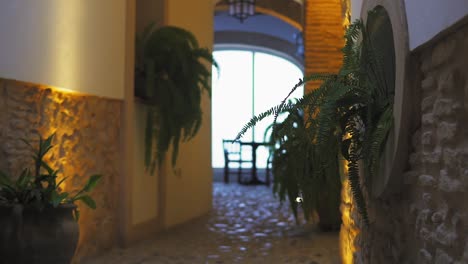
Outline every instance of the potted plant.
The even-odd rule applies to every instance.
[[[382,55],[375,45],[375,40],[368,33],[362,21],[358,20],[348,27],[345,36],[346,43],[343,49],[343,64],[341,70],[336,74],[313,74],[300,81],[280,104],[251,119],[242,129],[237,136],[237,140],[249,129],[264,118],[273,115],[275,125],[278,114],[303,109],[305,114],[304,123],[305,132],[300,135],[302,143],[308,142],[305,146],[311,149],[309,154],[310,160],[309,172],[303,176],[303,181],[297,181],[297,193],[302,193],[302,205],[307,211],[314,203],[313,196],[325,186],[321,185],[309,185],[313,177],[322,177],[327,180],[335,180],[328,177],[340,178],[337,173],[339,163],[336,159],[345,159],[348,167],[348,175],[353,197],[363,221],[368,224],[368,216],[362,188],[359,167],[363,168],[365,178],[370,179],[380,171],[379,167],[385,146],[387,137],[393,125],[393,99],[394,89],[392,81],[383,69],[387,66],[382,63]],[[296,102],[286,103],[287,98],[293,91],[307,82],[314,80],[322,80],[320,87],[306,94]],[[288,137],[295,134],[297,129],[292,122],[282,127],[282,134]],[[296,156],[286,162],[297,162],[300,157]],[[373,15],[372,10],[368,16]],[[379,39],[381,43],[386,41]]]
[[[143,100],[147,107],[147,113],[145,135],[145,165],[153,173],[156,166],[161,164],[170,146],[172,145],[172,165],[175,166],[178,153],[179,140],[189,140],[195,136],[202,124],[202,116],[201,99],[204,91],[211,95],[211,73],[210,69],[212,65],[217,66],[210,51],[206,48],[199,47],[198,41],[192,33],[182,28],[171,26],[165,26],[157,28],[152,23],[136,38],[135,95]]]
[[[61,186],[66,179],[66,177],[58,181],[58,171],[51,168],[43,158],[52,147],[53,134],[44,140],[40,135],[38,147],[35,151],[32,145],[28,141],[22,140],[33,149],[34,169],[24,168],[21,174],[15,180],[12,176],[0,171],[0,227],[0,254],[2,263],[70,263],[75,251],[79,235],[79,228],[77,222],[80,214],[75,202],[80,201],[92,209],[96,208],[95,201],[87,194],[99,183],[101,175],[92,175],[82,189],[74,193],[69,193],[62,190]]]
[[[273,181],[273,192],[277,194],[282,202],[288,198],[290,206],[297,221],[298,218],[298,200],[304,204],[302,206],[304,218],[308,221],[313,212],[316,212],[319,220],[318,224],[321,230],[326,231],[338,230],[341,224],[341,215],[339,209],[340,203],[341,183],[338,168],[338,158],[328,155],[328,153],[317,153],[317,149],[313,142],[314,135],[309,133],[314,131],[305,127],[304,112],[302,108],[294,108],[287,111],[287,116],[282,122],[278,122],[270,125],[267,131],[272,130],[269,141],[271,146]]]

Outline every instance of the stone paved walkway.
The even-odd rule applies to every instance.
[[[213,183],[213,209],[208,215],[159,234],[152,240],[143,242],[127,249],[116,249],[100,257],[83,262],[87,264],[113,264],[117,263],[128,264],[171,263],[179,264],[204,263],[295,263],[318,264],[339,264],[338,232],[328,233],[319,232],[312,224],[304,224],[297,226],[286,204],[280,207],[278,200],[272,196],[271,188],[263,186],[242,186],[234,184]]]

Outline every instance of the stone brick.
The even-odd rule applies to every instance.
[[[430,95],[425,97],[424,97],[421,102],[421,109],[423,113],[428,113],[426,112],[432,111],[436,98],[436,96],[434,95]]]
[[[452,115],[456,109],[457,108],[455,105],[455,101],[451,99],[444,99],[440,98],[436,100],[434,104],[434,116],[440,118],[438,117],[443,117]]]
[[[455,86],[454,75],[452,71],[448,71],[450,72],[447,72],[442,75],[441,76],[438,83],[438,88],[439,92],[444,93],[448,93],[454,90]]]
[[[431,232],[426,228],[424,227],[420,229],[419,236],[420,236],[422,240],[426,241],[430,241],[432,234],[431,236]]]
[[[468,168],[466,169],[462,169],[461,178],[462,183],[463,183],[465,188],[467,188],[468,186]]]
[[[422,196],[422,200],[426,206],[428,206],[432,199],[432,195],[430,193],[426,192],[427,193],[423,193]]]
[[[431,263],[433,259],[433,256],[425,249],[423,248],[419,250],[419,255],[421,260],[425,262],[423,263]]]
[[[422,124],[425,125],[433,125],[434,123],[434,116],[432,112],[430,113],[424,114],[422,117]]]
[[[431,219],[433,223],[439,224],[445,221],[447,215],[448,209],[447,205],[445,203],[443,207],[443,208],[438,210],[432,214]]]
[[[422,175],[420,175],[418,179],[419,184],[424,187],[432,187],[436,186],[436,181],[434,177],[430,175],[424,174]]]
[[[430,214],[431,216],[432,210],[428,209],[422,209],[418,214],[416,220],[416,228],[421,228],[420,231],[420,235],[423,235],[421,234],[422,227],[423,229],[425,225],[428,224],[428,221]],[[424,234],[425,232],[426,231],[422,231]],[[427,232],[429,232],[428,230]]]
[[[453,262],[453,258],[451,257],[445,252],[441,249],[437,248],[436,251],[435,264],[450,264]]]
[[[434,151],[428,152],[424,152],[422,156],[422,159],[423,163],[432,164],[439,164],[441,160],[441,153],[440,149],[435,149]]]
[[[430,149],[431,149],[435,146],[434,145],[435,142],[433,133],[430,131],[426,131],[428,132],[423,133],[421,137],[421,142],[425,150]]]
[[[448,246],[453,246],[457,239],[457,235],[454,229],[448,227],[443,223],[438,226],[437,227],[434,233],[433,238],[435,241],[443,245]]]
[[[462,161],[460,161],[460,156],[461,156],[458,150],[457,149],[445,148],[443,151],[443,159],[445,167],[450,169],[455,170],[461,166]]]
[[[445,142],[453,140],[456,134],[458,125],[457,124],[457,123],[444,122],[440,122],[437,126],[437,135],[439,139],[441,142]]]
[[[443,169],[440,172],[439,184],[438,187],[441,191],[450,192],[459,192],[463,190],[461,182],[459,180],[449,177],[448,174],[447,170]]]

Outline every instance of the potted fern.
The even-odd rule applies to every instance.
[[[277,194],[281,202],[288,200],[297,222],[298,216],[298,197],[300,202],[304,202],[302,207],[304,218],[308,221],[313,212],[317,213],[319,220],[318,224],[321,230],[326,231],[338,230],[341,224],[341,215],[339,210],[341,183],[338,170],[338,161],[337,157],[331,156],[335,153],[317,153],[317,149],[312,142],[314,136],[309,132],[314,131],[306,128],[305,125],[303,108],[294,108],[287,111],[287,117],[282,121],[271,125],[272,132],[270,136],[270,142],[272,158],[273,186],[273,192]]]
[[[25,168],[15,181],[12,176],[0,171],[0,227],[0,255],[3,263],[16,263],[20,264],[33,263],[70,263],[77,245],[79,234],[79,229],[77,221],[79,217],[79,210],[75,203],[79,201],[93,209],[97,208],[95,202],[88,194],[98,183],[101,179],[101,175],[92,175],[82,189],[73,193],[64,192],[61,187],[66,178],[58,181],[58,171],[51,168],[44,159],[45,156],[52,147],[53,134],[44,140],[40,135],[38,147],[33,153],[34,169]],[[34,149],[30,142],[24,141],[29,146]]]
[[[153,172],[157,165],[161,164],[170,146],[172,145],[172,166],[175,166],[178,154],[178,147],[181,140],[189,140],[195,136],[201,126],[202,118],[201,99],[204,91],[211,96],[211,73],[210,69],[212,65],[217,66],[210,51],[206,48],[199,47],[198,41],[192,33],[182,28],[171,26],[165,26],[157,28],[152,23],[137,37],[136,44],[135,91],[135,96],[141,98],[147,107],[147,113],[145,135],[145,166]]]
[[[346,43],[343,49],[343,66],[337,74],[313,74],[300,81],[280,104],[251,119],[237,135],[237,139],[241,138],[247,130],[266,117],[274,115],[274,125],[279,114],[303,109],[305,114],[303,126],[305,130],[300,136],[303,143],[311,149],[309,170],[302,181],[297,181],[297,194],[302,193],[302,205],[307,212],[314,208],[314,198],[324,185],[309,185],[314,177],[322,177],[328,181],[334,181],[333,177],[338,178],[339,164],[336,159],[345,159],[347,164],[350,187],[359,212],[365,223],[369,223],[368,216],[361,183],[365,181],[371,181],[374,176],[381,172],[380,164],[385,147],[386,140],[393,125],[393,104],[394,82],[391,78],[392,74],[387,74],[384,69],[392,69],[391,65],[383,65],[382,55],[375,43],[375,36],[370,36],[367,29],[360,19],[349,26],[345,34]],[[295,89],[312,80],[322,80],[320,87],[306,94],[296,102],[285,102]],[[292,122],[283,126],[281,133],[289,138],[297,130]],[[390,40],[379,39],[380,44]],[[293,158],[290,162],[298,162],[297,158]],[[365,173],[360,174],[360,166]],[[391,59],[385,63],[393,63]],[[375,15],[370,11],[369,16]]]

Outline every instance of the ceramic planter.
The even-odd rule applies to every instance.
[[[79,236],[79,228],[78,224],[74,219],[72,213],[76,206],[70,204],[66,205],[62,205],[56,208],[46,208],[41,211],[31,207],[13,206],[0,206],[0,259],[2,263],[17,264],[29,263],[40,264],[44,263],[51,264],[66,264],[70,263],[76,248]]]

